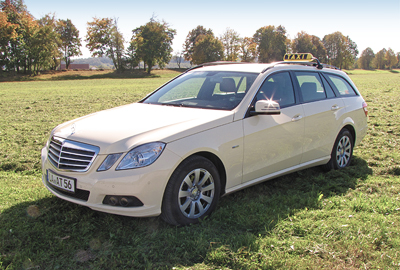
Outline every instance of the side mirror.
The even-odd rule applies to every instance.
[[[255,111],[251,111],[250,114],[253,115],[272,115],[279,114],[281,113],[280,106],[277,102],[270,100],[260,100],[256,102],[255,107]]]

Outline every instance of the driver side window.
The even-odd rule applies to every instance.
[[[261,100],[272,100],[278,103],[281,108],[289,106],[295,104],[295,100],[294,91],[292,83],[290,76],[288,72],[281,72],[279,73],[273,74],[266,79],[258,92],[256,97],[256,101]]]

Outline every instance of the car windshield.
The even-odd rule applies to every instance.
[[[234,109],[241,101],[255,80],[258,75],[257,73],[238,72],[218,71],[193,71],[182,75],[159,89],[141,102],[151,104],[156,104],[174,106],[205,108],[211,109],[230,110]]]

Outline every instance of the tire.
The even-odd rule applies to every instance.
[[[351,162],[354,144],[353,135],[346,129],[342,129],[337,138],[333,147],[330,161],[323,167],[327,170],[337,169],[341,169],[349,166]]]
[[[182,162],[173,173],[166,187],[163,200],[161,218],[169,224],[179,226],[183,226],[198,222],[212,213],[218,202],[220,195],[220,179],[218,171],[213,163],[209,160],[200,156],[192,156]]]

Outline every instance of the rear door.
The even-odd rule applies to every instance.
[[[304,121],[305,129],[304,136],[303,155],[301,161],[303,163],[330,156],[341,123],[341,119],[346,110],[342,99],[337,97],[329,83],[321,76],[319,72],[315,72],[293,71],[295,82],[295,86],[298,88],[303,105],[304,111]]]

